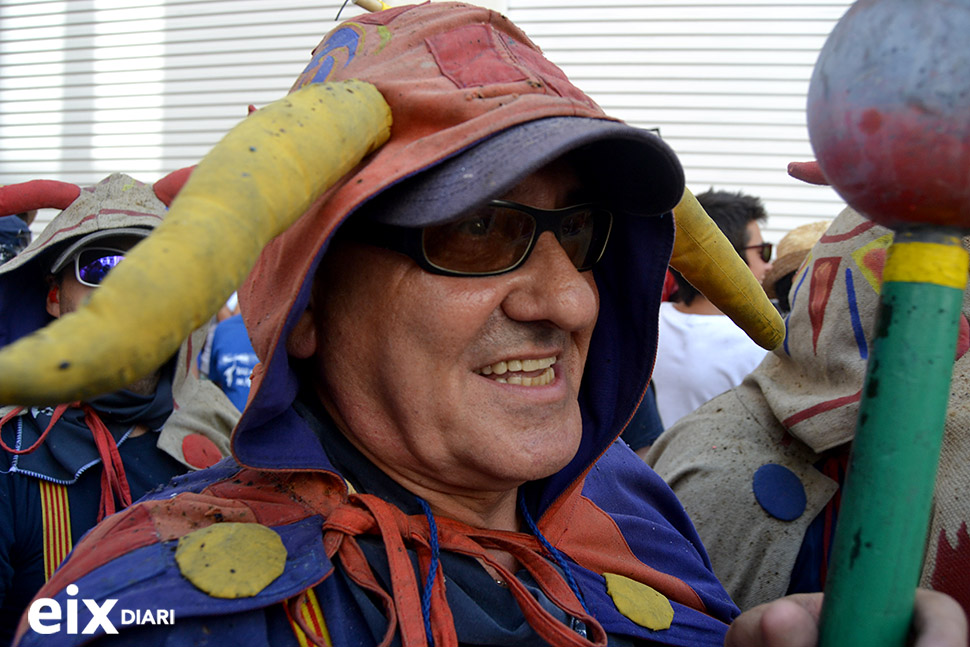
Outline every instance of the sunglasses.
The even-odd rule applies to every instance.
[[[96,288],[104,279],[106,275],[124,259],[125,251],[107,248],[86,248],[77,253],[74,257],[75,275],[77,280],[83,285]]]
[[[503,200],[494,200],[453,222],[419,228],[404,227],[373,222],[359,223],[349,230],[356,241],[386,248],[410,256],[423,270],[440,275],[463,277],[491,276],[513,271],[526,262],[542,232],[552,232],[578,271],[590,270],[601,258],[605,250],[612,226],[612,213],[591,203],[553,210],[542,209]]]
[[[760,243],[762,244],[748,246],[744,248],[745,250],[752,249],[760,249],[760,257],[765,263],[770,262],[773,252],[773,243],[767,242]]]

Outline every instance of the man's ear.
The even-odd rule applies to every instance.
[[[59,301],[60,295],[60,287],[55,283],[50,283],[49,290],[46,300],[46,310],[53,318],[60,318],[61,310]]]
[[[286,346],[287,352],[290,356],[301,359],[305,359],[313,356],[317,349],[317,336],[315,323],[311,304],[302,314],[287,339]]]

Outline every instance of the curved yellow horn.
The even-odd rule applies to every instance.
[[[674,209],[676,236],[670,265],[679,272],[717,307],[747,333],[750,338],[762,347],[771,350],[780,345],[785,338],[785,324],[750,270],[724,235],[708,215],[689,189],[685,189],[683,199]]]
[[[120,389],[165,363],[191,331],[207,321],[245,278],[265,244],[295,221],[315,200],[390,136],[391,111],[376,87],[362,82],[351,82],[311,84],[250,115],[226,135],[198,165],[174,202],[166,219],[149,237],[134,247],[83,307],[0,351],[0,404],[39,405],[73,401]]]

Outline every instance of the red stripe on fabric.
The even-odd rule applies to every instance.
[[[854,228],[848,232],[841,234],[823,235],[819,242],[823,243],[828,243],[841,242],[852,238],[872,228],[877,223],[867,220]]]
[[[43,552],[45,580],[51,579],[50,576],[53,571],[51,567],[52,540],[50,511],[50,493],[45,481],[40,481],[38,485],[41,499],[42,517],[43,547]]]
[[[41,501],[43,524],[43,529],[45,581],[48,580],[70,551],[71,544],[69,512],[66,487],[40,480]]]
[[[86,222],[97,217],[97,214],[91,214],[86,216],[75,224],[71,226],[62,228],[49,233],[43,240],[41,246],[45,244],[50,240],[62,233],[71,231],[77,229]]]
[[[70,522],[68,500],[68,492],[66,486],[58,485],[54,486],[56,491],[57,505],[58,531],[57,535],[58,539],[58,551],[55,557],[54,569],[58,568],[70,552],[72,541],[70,533]]]
[[[305,616],[307,620],[311,625],[316,635],[323,637],[327,645],[332,644],[322,611],[314,591],[311,589],[307,591],[307,600],[304,609]]]
[[[142,216],[154,218],[158,220],[163,220],[162,216],[154,213],[131,210],[111,209],[99,209],[99,215],[108,215],[119,214],[135,216]]]
[[[782,421],[782,424],[786,427],[790,427],[821,413],[858,401],[861,397],[861,389],[854,394],[819,403],[809,408],[797,413]]]
[[[97,213],[88,215],[83,218],[74,225],[53,231],[46,235],[40,244],[43,245],[60,234],[72,231],[77,229],[90,220],[96,218],[100,215],[120,214],[136,216],[145,216],[154,218],[161,221],[163,217],[157,214],[151,213],[128,210],[102,209]]]

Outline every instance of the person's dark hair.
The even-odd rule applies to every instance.
[[[696,195],[698,201],[745,262],[747,262],[744,249],[749,241],[748,226],[750,222],[764,222],[767,218],[767,213],[760,198],[740,192],[716,191],[712,188],[707,191]],[[680,273],[670,270],[678,285],[674,298],[687,306],[700,294]]]

